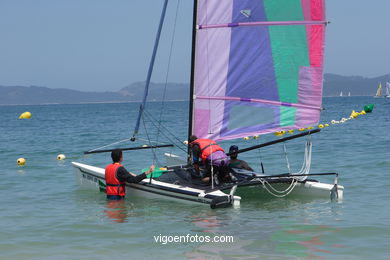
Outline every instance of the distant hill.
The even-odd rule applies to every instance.
[[[45,87],[33,86],[28,87],[20,86],[0,86],[0,104],[6,105],[15,104],[64,104],[80,103],[95,102],[126,101],[125,97],[119,93],[111,92],[85,92],[68,89],[53,89]]]
[[[115,92],[86,92],[68,89],[56,89],[38,86],[0,86],[0,105],[6,105],[19,104],[23,105],[30,104],[69,104],[86,103],[109,102],[122,102],[141,101],[143,96],[145,82],[136,82],[121,89]],[[374,78],[368,78],[357,76],[342,76],[334,74],[325,74],[324,85],[324,96],[339,96],[341,91],[346,95],[350,92],[352,96],[374,96],[380,81],[383,85],[386,81],[390,82],[390,74]],[[165,100],[188,100],[189,92],[189,84],[169,83],[166,86]],[[165,84],[159,83],[151,83],[148,100],[161,100],[164,92]]]
[[[334,74],[324,74],[324,87],[323,91],[324,96],[339,96],[342,91],[343,95],[347,95],[349,91],[352,96],[374,96],[378,87],[378,86],[381,81],[384,88],[386,82],[390,82],[390,74],[384,75],[379,77],[371,78],[367,78],[359,76],[342,76]]]
[[[11,105],[15,104],[19,105],[30,104],[67,104],[88,103],[111,102],[123,102],[140,101],[143,97],[145,83],[137,82],[123,88],[116,92],[86,92],[68,89],[55,89],[46,87],[34,86],[24,87],[26,86],[0,86],[0,105]],[[188,100],[188,85],[186,84],[169,83],[166,92],[166,100]],[[148,96],[148,100],[161,100],[163,93],[165,84],[150,83],[150,91]]]
[[[163,96],[165,90],[165,100],[188,100],[189,92],[189,84],[168,83],[165,88],[165,84],[159,83],[150,83],[149,89],[148,100],[161,100]],[[137,82],[132,84],[125,87],[117,92],[128,98],[128,100],[134,101],[138,101],[143,99],[144,90],[145,86],[145,82]]]

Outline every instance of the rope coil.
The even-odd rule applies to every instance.
[[[303,181],[307,179],[308,176],[302,176],[298,177],[291,177],[292,180],[289,186],[284,190],[278,190],[273,187],[266,179],[258,178],[257,180],[261,181],[262,186],[267,192],[273,196],[281,198],[286,196],[290,194],[294,189],[299,181]],[[293,175],[297,175],[308,174],[310,170],[311,165],[312,143],[310,138],[306,143],[305,148],[304,158],[302,166],[299,172],[293,174]],[[287,164],[288,170],[289,168],[289,173],[291,174],[290,166],[287,155],[287,149],[284,143],[284,150],[286,158]],[[337,179],[335,182],[337,183]]]

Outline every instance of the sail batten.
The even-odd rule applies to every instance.
[[[289,25],[317,25],[326,24],[329,22],[325,21],[275,21],[267,22],[261,21],[259,22],[247,22],[237,23],[217,24],[202,24],[197,26],[197,29],[203,29],[220,28],[229,27],[250,26],[271,26],[276,25],[274,26],[280,25],[278,26]]]
[[[298,107],[308,109],[319,110],[323,109],[320,107],[305,105],[297,103],[280,102],[269,100],[258,99],[248,98],[237,97],[223,96],[196,96],[196,99],[215,100],[230,100],[244,102],[253,102],[257,103],[270,104],[278,106],[293,107]]]
[[[279,130],[305,127],[316,124],[319,119],[322,102],[323,64],[326,19],[324,0],[234,0],[230,1],[208,0],[198,0],[196,25],[195,66],[192,132],[199,137],[220,140],[237,138],[252,135],[264,134]]]

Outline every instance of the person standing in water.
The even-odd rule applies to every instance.
[[[111,156],[113,163],[106,166],[105,171],[106,189],[107,199],[112,200],[120,200],[125,198],[126,192],[126,188],[125,186],[126,182],[131,183],[137,183],[146,178],[148,173],[149,174],[154,171],[155,166],[151,165],[149,169],[144,173],[137,175],[133,173],[127,171],[121,163],[123,159],[122,149],[116,149],[111,152]]]

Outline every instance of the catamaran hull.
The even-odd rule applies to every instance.
[[[208,204],[212,207],[239,206],[241,198],[238,196],[233,196],[218,190],[207,193],[203,190],[196,189],[158,181],[154,180],[150,183],[150,179],[146,179],[137,184],[126,183],[127,188],[126,191],[128,197],[135,196],[150,198],[162,198],[172,200],[202,204]],[[103,168],[96,167],[75,162],[72,163],[75,169],[76,180],[82,188],[101,190],[104,190],[105,180],[105,172]]]
[[[323,183],[315,181],[307,180],[303,182],[297,182],[289,194],[277,191],[287,191],[291,184],[290,182],[282,183],[275,183],[265,184],[256,178],[243,185],[239,185],[235,194],[245,199],[256,199],[287,196],[289,197],[314,198],[322,198],[342,200],[344,188],[342,185],[338,185]],[[185,163],[185,161],[182,157],[169,153],[165,153],[166,160],[168,165],[179,165]],[[257,175],[261,178],[262,174],[240,169],[236,169],[239,174],[250,176]],[[279,178],[275,178],[276,181]]]
[[[337,185],[337,190],[334,185],[330,184],[323,183],[310,181],[307,181],[303,183],[298,182],[290,193],[285,197],[294,198],[306,198],[311,199],[318,198],[335,199],[342,200],[344,187],[340,185]],[[276,195],[272,195],[269,190],[271,189],[268,185],[268,189],[262,184],[258,183],[251,186],[239,186],[235,194],[245,199],[256,198],[272,198],[279,194],[281,198],[285,196],[272,191],[271,192]],[[291,185],[288,183],[284,184],[269,184],[273,189],[280,191],[284,191]]]

